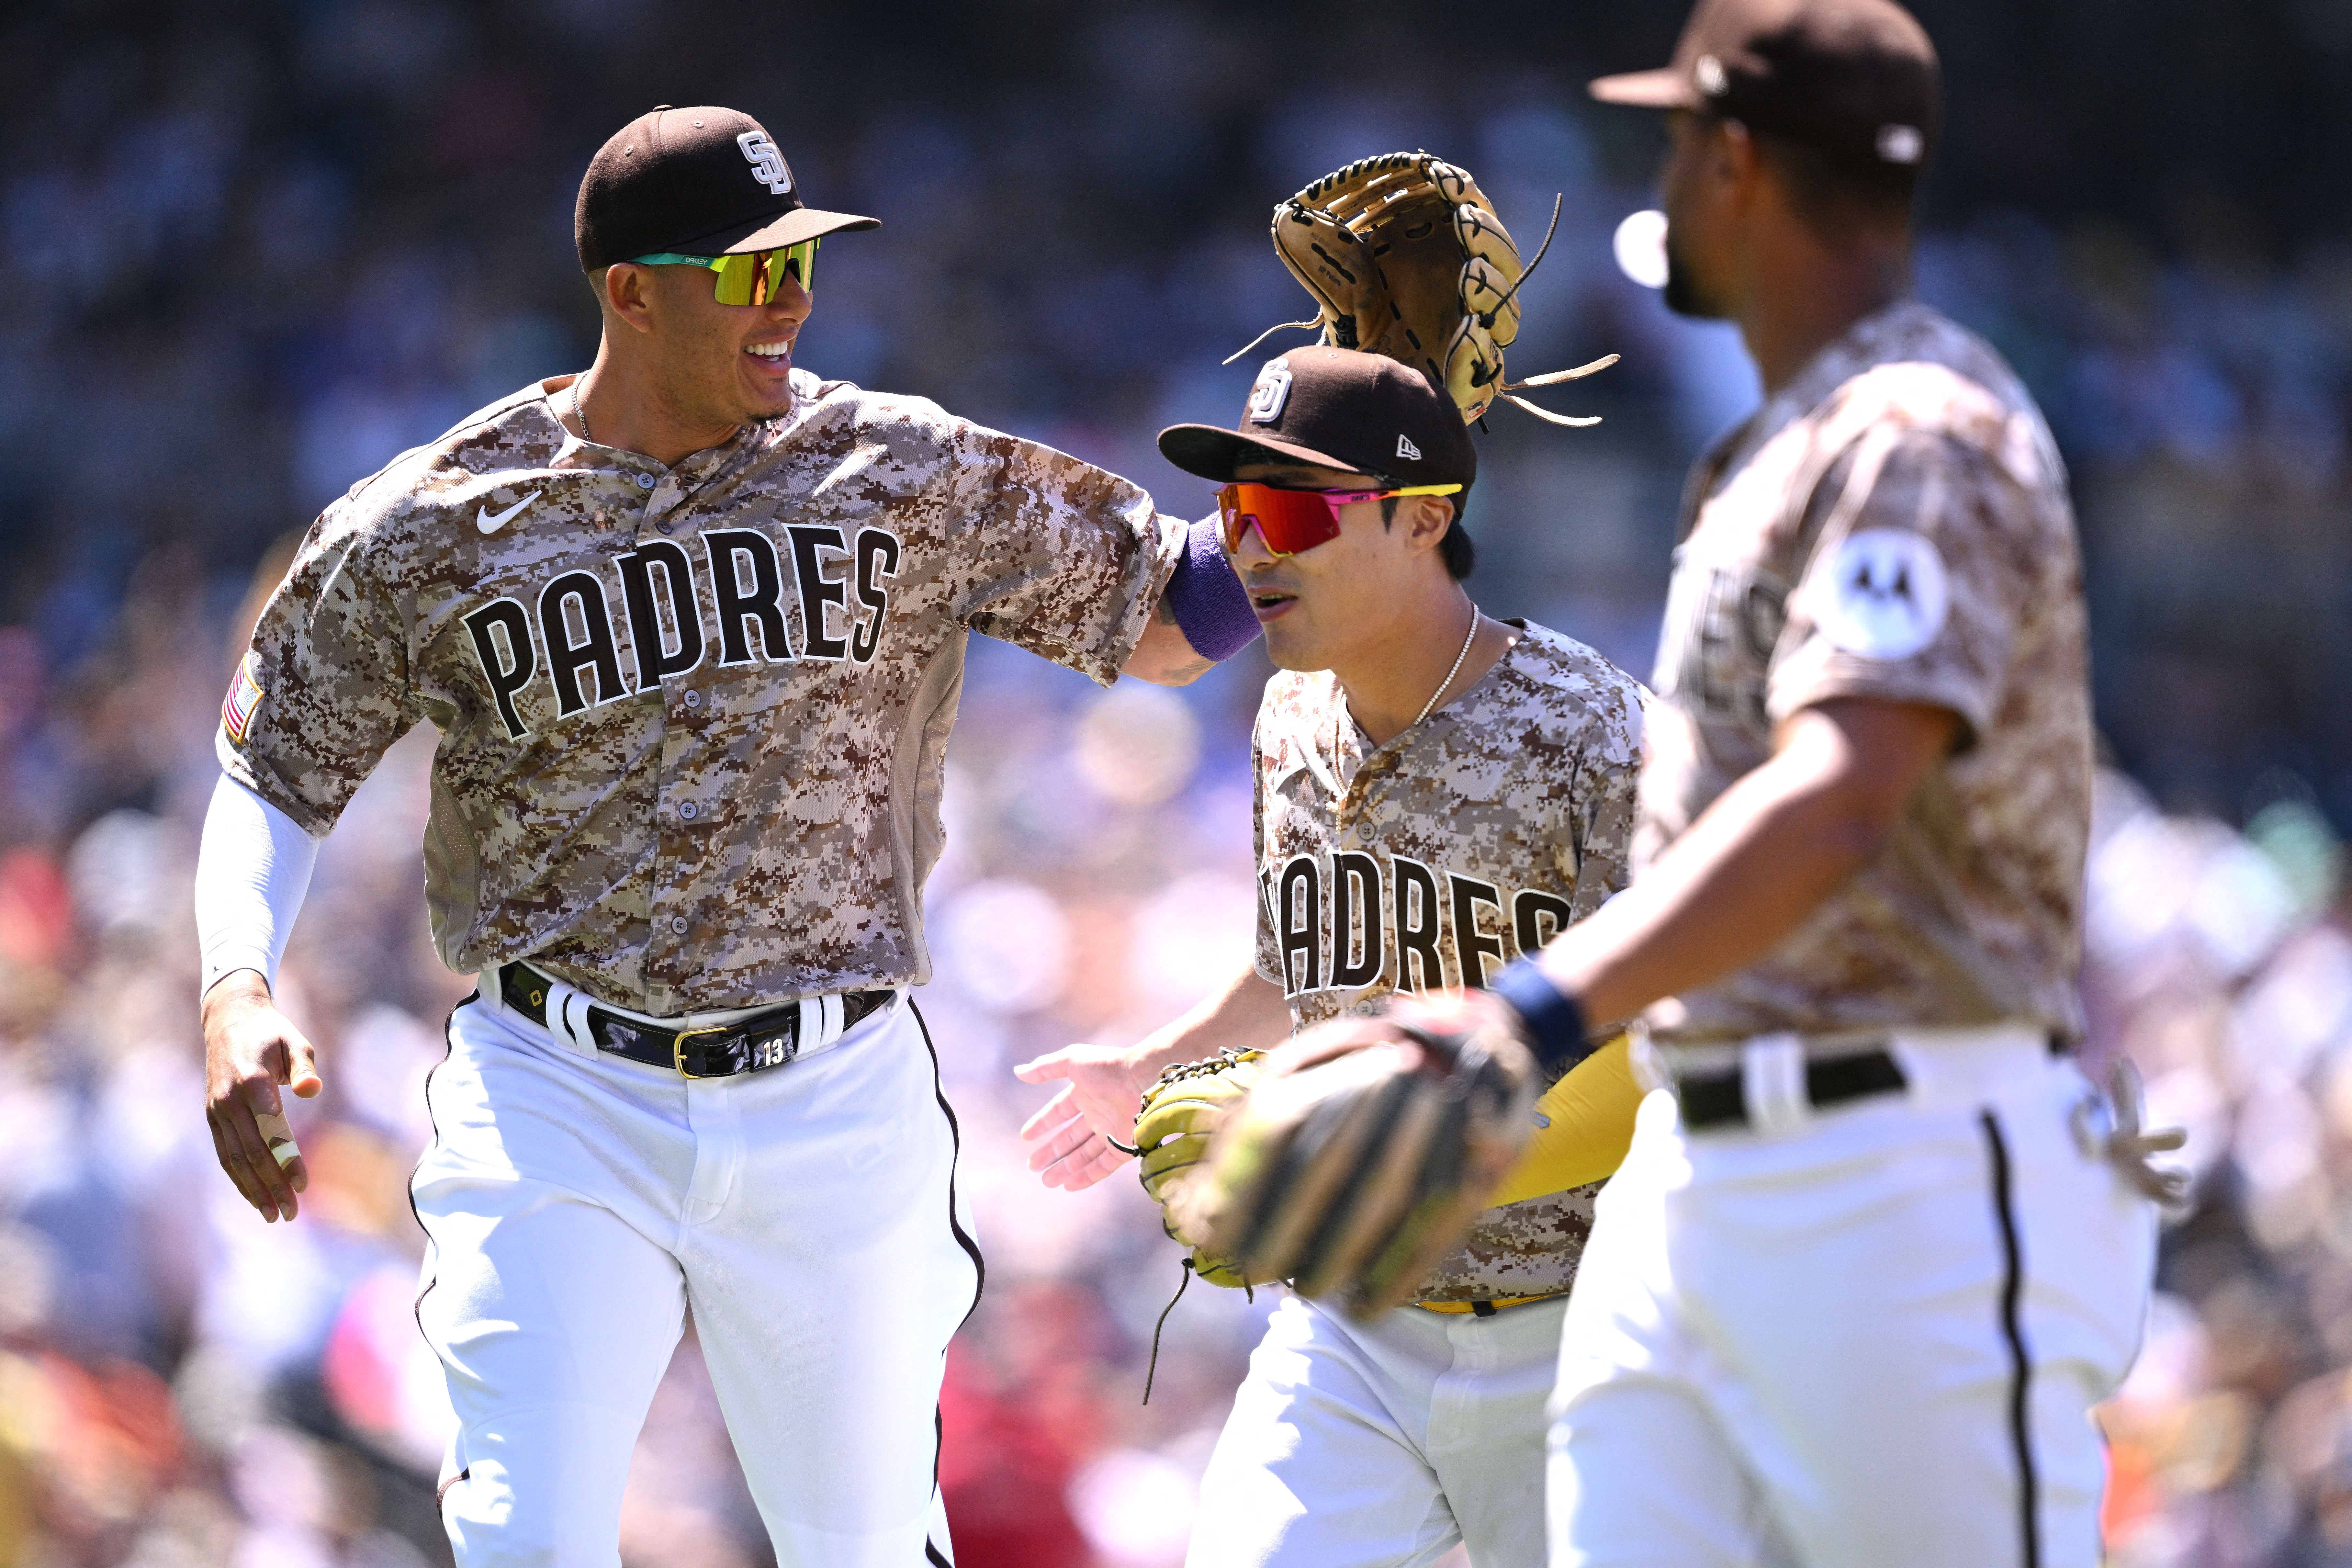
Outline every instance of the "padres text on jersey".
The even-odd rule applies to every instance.
[[[1261,897],[1256,971],[1286,990],[1296,1028],[1369,1006],[1392,990],[1484,984],[1506,963],[1596,909],[1625,884],[1643,721],[1641,688],[1588,647],[1532,624],[1496,666],[1465,693],[1380,748],[1370,748],[1329,672],[1277,674],[1269,683],[1254,738]],[[1528,1199],[1482,1214],[1465,1244],[1441,1260],[1415,1293],[1420,1300],[1485,1300],[1567,1289],[1591,1226],[1591,1186]]]
[[[674,466],[571,437],[548,402],[568,381],[529,386],[391,465],[323,513],[262,618],[218,743],[224,767],[314,833],[324,833],[391,742],[420,721],[441,732],[425,855],[427,900],[443,959],[462,973],[526,956],[602,1001],[652,1014],[743,1006],[795,994],[919,983],[929,976],[919,893],[942,843],[938,798],[969,629],[997,636],[1108,683],[1136,643],[1183,540],[1134,485],[1051,449],[978,427],[918,398],[877,395],[793,372],[794,408]]]

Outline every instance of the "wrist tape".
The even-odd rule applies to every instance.
[[[1228,658],[1253,641],[1262,629],[1244,590],[1218,538],[1218,520],[1215,514],[1189,525],[1185,548],[1165,589],[1165,601],[1189,645],[1202,657],[1217,662]]]
[[[1576,999],[1558,987],[1532,959],[1520,959],[1507,966],[1496,977],[1490,991],[1519,1013],[1531,1037],[1532,1047],[1546,1078],[1555,1078],[1581,1062],[1594,1048],[1588,1039],[1589,1028],[1582,1008]]]

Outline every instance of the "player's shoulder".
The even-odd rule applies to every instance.
[[[786,416],[770,423],[775,443],[801,451],[836,446],[845,452],[878,446],[901,452],[924,447],[946,448],[962,441],[979,429],[972,422],[950,414],[929,397],[866,389],[845,379],[824,378],[797,367],[790,374],[795,405]]]
[[[951,417],[934,401],[919,395],[884,392],[864,387],[845,378],[827,378],[796,366],[788,375],[794,400],[792,411],[781,422],[789,426],[811,421],[852,422],[897,419],[921,424],[951,422]]]
[[[1479,684],[1465,701],[1464,718],[1478,727],[1521,733],[1533,742],[1630,760],[1638,755],[1643,727],[1644,689],[1637,679],[1586,644],[1529,619],[1519,623],[1522,636],[1496,667],[1494,679]]]
[[[545,384],[535,381],[460,419],[434,438],[398,454],[379,469],[356,482],[328,511],[323,521],[339,529],[379,531],[490,493],[520,476],[547,469],[571,437],[548,405]]]
[[[2038,406],[2017,374],[1990,342],[1931,306],[1906,300],[1860,326],[1844,347],[1843,375],[1814,411],[1809,422],[1836,445],[1848,445],[1871,430],[1890,426],[1915,443],[1989,459],[2023,485],[2036,486],[2063,479],[2063,468]]]

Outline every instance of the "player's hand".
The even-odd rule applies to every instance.
[[[2087,1155],[2105,1158],[2129,1184],[2163,1207],[2178,1210],[2187,1203],[2191,1173],[2178,1166],[2158,1163],[2155,1156],[2179,1151],[2189,1140],[2185,1129],[2147,1129],[2144,1088],[2137,1068],[2129,1058],[2118,1056],[2112,1065],[2105,1099],[2094,1094],[2076,1106],[2070,1119],[2075,1136]]]
[[[1036,1085],[1061,1080],[1063,1088],[1021,1128],[1021,1136],[1030,1146],[1028,1163],[1047,1186],[1075,1191],[1092,1185],[1133,1157],[1110,1142],[1129,1139],[1143,1091],[1156,1076],[1138,1050],[1077,1043],[1013,1067],[1015,1077]]]
[[[206,1057],[206,1112],[219,1162],[243,1195],[268,1222],[297,1216],[297,1194],[308,1188],[307,1166],[297,1152],[282,1164],[271,1146],[279,1142],[291,1152],[292,1138],[284,1118],[279,1085],[307,1100],[321,1089],[311,1043],[274,1005],[266,982],[258,973],[243,969],[221,979],[206,993],[201,1005]]]

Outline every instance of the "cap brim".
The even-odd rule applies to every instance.
[[[1312,465],[1372,477],[1371,472],[1350,461],[1300,445],[1207,425],[1189,424],[1166,428],[1158,436],[1159,449],[1171,463],[1187,472],[1222,483],[1234,482],[1238,467],[1256,463]]]
[[[1668,67],[1656,69],[1614,75],[1592,79],[1587,89],[1595,100],[1611,104],[1659,110],[1696,109],[1700,100],[1694,87],[1682,73]]]
[[[804,207],[797,208],[772,219],[763,218],[737,223],[684,241],[670,248],[686,254],[719,255],[780,248],[835,233],[878,228],[879,219]]]

